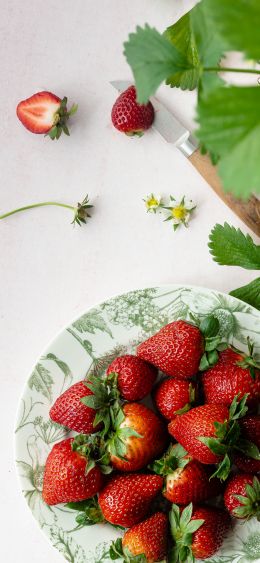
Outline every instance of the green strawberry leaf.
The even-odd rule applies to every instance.
[[[191,12],[188,12],[174,24],[166,29],[164,36],[177,48],[179,52],[183,54],[192,67],[186,70],[181,70],[180,72],[168,77],[165,83],[173,87],[179,87],[183,90],[192,90],[196,88],[198,84],[200,73],[200,63],[196,44],[191,25]]]
[[[249,395],[248,393],[245,394],[239,402],[239,400],[240,392],[239,394],[235,396],[230,406],[229,411],[229,420],[232,421],[236,420],[242,417],[247,413],[248,409],[247,405],[246,407],[246,402]]]
[[[239,288],[236,289],[230,292],[230,295],[239,299],[252,306],[259,310],[260,310],[260,277],[259,277],[254,280],[248,284]]]
[[[137,99],[139,103],[143,104],[147,103],[151,95],[153,95],[160,84],[170,76],[179,75],[181,71],[186,71],[194,67],[189,61],[167,38],[163,36],[155,29],[146,24],[144,28],[138,26],[135,33],[131,33],[128,40],[124,45],[124,53],[128,62],[132,69],[135,80],[137,91]]]
[[[183,509],[180,519],[180,526],[185,529],[187,525],[190,521],[191,517],[192,517],[193,507],[192,503],[191,503]]]
[[[256,61],[260,58],[259,30],[260,26],[260,7],[259,0],[237,0],[234,2],[231,0],[204,0],[202,3],[202,11],[204,15],[204,21],[201,22],[201,26],[204,31],[209,30],[208,32],[213,34],[217,33],[218,37],[218,44],[222,41],[225,46],[225,50],[238,51],[244,52],[247,57]],[[241,21],[243,24],[241,28]]]
[[[260,103],[260,89],[256,87],[243,87],[231,86],[229,87],[220,87],[212,90],[210,96],[200,96],[197,109],[199,125],[197,136],[209,152],[217,153],[220,157],[218,169],[225,190],[229,191],[236,196],[246,199],[254,191],[260,193],[260,161],[259,157],[260,147],[260,116],[258,110]]]
[[[253,443],[252,442],[245,439],[240,438],[238,442],[234,447],[248,457],[252,458],[256,460],[260,460],[260,455],[259,448]]]
[[[246,269],[260,269],[260,245],[256,245],[253,241],[250,235],[244,235],[241,230],[229,225],[226,222],[223,226],[217,223],[210,234],[208,247],[215,261],[222,265],[230,265],[239,266]]]
[[[221,444],[217,438],[201,436],[197,438],[200,442],[206,445],[211,451],[217,455],[225,455],[226,451],[227,451],[227,447],[225,444]]]
[[[217,469],[211,476],[210,479],[217,477],[221,480],[223,481],[226,480],[230,472],[231,468],[231,462],[229,457],[226,453],[222,461],[218,464]]]

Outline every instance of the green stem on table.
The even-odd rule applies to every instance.
[[[203,71],[206,72],[226,72],[243,73],[260,74],[260,69],[244,69],[225,67],[203,67]]]
[[[14,214],[30,209],[39,207],[48,206],[57,206],[66,208],[74,211],[74,207],[73,206],[57,202],[51,201],[49,202],[43,202],[29,205],[13,210],[2,215],[0,215],[0,219],[3,219]]]

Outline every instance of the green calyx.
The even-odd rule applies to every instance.
[[[109,554],[111,560],[121,559],[123,563],[146,563],[147,559],[145,555],[143,554],[138,555],[134,556],[126,547],[123,547],[121,538],[119,538],[113,542],[112,543],[110,547]]]
[[[125,132],[126,135],[130,137],[139,137],[139,138],[143,136],[144,135],[144,131],[142,130],[135,130],[131,131]]]
[[[92,218],[88,211],[90,209],[94,206],[89,204],[89,199],[88,194],[81,203],[80,201],[74,209],[74,217],[72,223],[73,225],[77,224],[81,226],[81,223],[86,224],[88,218]]]
[[[54,121],[53,125],[49,131],[45,136],[49,136],[52,140],[59,139],[62,133],[62,132],[68,136],[70,136],[69,130],[67,126],[67,122],[69,118],[77,112],[78,105],[74,103],[69,111],[67,109],[67,97],[64,97],[62,100],[59,108],[55,114]]]
[[[222,459],[217,466],[217,469],[211,477],[217,477],[222,480],[226,480],[230,472],[232,463],[232,455],[235,449],[241,452],[245,455],[254,459],[260,459],[260,455],[258,447],[250,441],[242,439],[240,436],[240,426],[237,420],[245,416],[248,409],[246,405],[248,394],[245,394],[240,402],[238,394],[234,399],[229,410],[229,420],[226,420],[222,423],[216,422],[214,423],[215,431],[215,437],[198,437],[198,440],[204,444],[215,454],[222,457]]]
[[[179,444],[170,446],[165,454],[158,460],[156,460],[147,467],[154,472],[159,475],[166,476],[173,473],[178,468],[183,468],[189,463],[190,459],[189,457],[184,457],[187,455],[187,451]]]
[[[103,474],[108,474],[112,472],[112,468],[110,464],[110,457],[107,451],[106,444],[104,440],[100,434],[90,435],[78,434],[74,439],[72,443],[72,450],[77,453],[86,458],[87,462],[85,472],[87,474],[97,465],[100,469]]]
[[[245,496],[235,494],[233,495],[240,503],[242,505],[232,510],[234,516],[241,518],[249,518],[253,516],[257,517],[258,520],[260,520],[260,483],[258,477],[254,476],[252,485],[246,484],[245,488],[246,492]]]
[[[127,453],[127,442],[129,438],[134,437],[142,438],[141,435],[131,428],[124,426],[125,416],[122,407],[122,403],[117,385],[118,374],[112,372],[105,379],[99,378],[93,375],[89,377],[88,381],[85,385],[92,391],[93,395],[87,396],[81,399],[82,403],[95,410],[96,414],[94,421],[95,426],[102,424],[103,426],[102,430],[95,435],[102,442],[101,452],[99,457],[106,460],[112,455],[124,460]]]
[[[117,374],[112,373],[104,378],[98,377],[91,374],[85,384],[90,389],[93,394],[82,398],[81,402],[90,408],[94,409],[97,412],[94,420],[94,427],[102,423],[103,428],[100,434],[104,437],[107,435],[112,425],[112,422],[114,418],[114,411],[118,410],[120,406],[120,395],[117,386]]]
[[[129,438],[133,437],[142,438],[140,434],[133,429],[129,427],[125,427],[123,424],[125,420],[125,416],[123,411],[120,407],[117,409],[111,410],[111,418],[112,422],[111,426],[111,430],[107,438],[107,450],[111,456],[115,456],[122,460],[127,461],[125,457],[127,453],[127,443]]]
[[[222,337],[219,335],[219,331],[220,327],[218,319],[213,315],[204,318],[199,325],[200,330],[204,337],[204,353],[201,358],[199,368],[200,371],[204,371],[212,367],[217,363],[219,355],[218,352],[223,350],[227,348],[227,344],[222,341]]]
[[[249,369],[250,374],[253,380],[255,380],[256,376],[256,369],[260,370],[260,363],[255,360],[254,357],[254,345],[248,336],[247,340],[248,348],[248,353],[247,355],[243,355],[243,359],[242,360],[237,362],[237,365],[244,369]],[[236,352],[241,353],[241,352],[235,349]]]
[[[169,517],[171,534],[174,542],[174,544],[170,551],[168,558],[168,563],[193,563],[195,560],[192,550],[193,535],[204,523],[204,519],[198,519],[192,520],[193,506],[191,503],[183,509],[182,514],[178,505],[173,504]]]
[[[103,515],[99,506],[97,496],[88,499],[80,502],[74,502],[65,504],[65,507],[78,512],[78,513],[75,519],[79,527],[95,525],[95,524],[105,522]]]

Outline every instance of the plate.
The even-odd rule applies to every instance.
[[[108,547],[111,540],[117,538],[119,533],[110,526],[102,524],[76,530],[75,512],[67,510],[63,506],[49,507],[43,502],[41,494],[45,460],[53,445],[67,436],[66,430],[50,421],[48,415],[50,407],[56,398],[73,383],[82,379],[89,373],[102,373],[114,358],[127,352],[133,353],[138,343],[157,331],[164,325],[179,318],[189,319],[191,314],[202,318],[210,313],[214,314],[219,320],[222,333],[228,341],[241,349],[246,349],[246,340],[248,336],[255,342],[256,351],[260,353],[260,312],[246,304],[228,295],[207,289],[189,286],[170,285],[129,292],[109,300],[86,312],[60,333],[45,350],[29,377],[19,406],[16,430],[16,461],[22,491],[30,509],[42,530],[69,563],[107,563],[110,559],[108,553]],[[254,518],[245,523],[238,522],[218,553],[207,563],[243,563],[260,561],[260,537],[259,524]]]

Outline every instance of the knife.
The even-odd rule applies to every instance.
[[[163,138],[168,143],[179,149],[219,196],[246,225],[251,228],[254,233],[260,236],[260,200],[253,195],[246,201],[235,198],[232,194],[224,192],[220,179],[217,173],[217,168],[212,164],[208,155],[202,155],[199,148],[197,140],[191,134],[167,108],[156,98],[152,97],[150,100],[154,107],[155,113],[155,118],[152,126]],[[134,82],[120,80],[111,81],[111,85],[120,93],[126,90]]]

